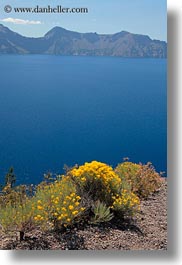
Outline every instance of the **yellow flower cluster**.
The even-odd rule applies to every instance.
[[[40,215],[38,215],[34,217],[34,220],[38,221],[37,220],[41,221],[44,220],[44,217]]]
[[[75,191],[74,193],[73,191],[72,193],[64,197],[64,198],[60,196],[61,197],[53,197],[52,200],[52,206],[51,204],[53,216],[55,216],[58,221],[61,221],[61,223],[70,223],[79,213],[82,209],[82,212],[84,209],[82,208],[81,210],[80,206],[80,201],[81,197],[76,195]]]
[[[31,207],[32,205],[32,210],[34,218],[33,217],[34,221],[42,223],[42,222],[46,223],[48,220],[48,214],[46,204],[39,199],[40,200],[34,201],[36,202],[32,201]]]
[[[71,224],[77,216],[85,210],[85,208],[81,207],[80,203],[82,198],[76,194],[76,190],[75,186],[71,183],[69,178],[63,177],[61,181],[56,181],[53,183],[46,186],[39,190],[35,197],[35,201],[33,205],[35,215],[34,218],[35,221],[42,223],[44,222],[59,226],[67,224]]]
[[[127,191],[129,190],[122,190],[122,191],[121,195],[117,194],[116,196],[112,196],[113,202],[112,209],[117,210],[127,211],[127,209],[132,210],[133,212],[140,209],[140,201],[138,197],[132,192]]]
[[[83,165],[78,168],[76,168],[72,169],[70,173],[71,173],[72,176],[78,179],[83,186],[86,182],[95,180],[96,181],[100,181],[103,185],[107,192],[113,192],[113,190],[117,190],[121,184],[121,180],[118,176],[114,171],[112,167],[104,163],[96,161],[91,161],[93,162],[87,163],[87,162]]]

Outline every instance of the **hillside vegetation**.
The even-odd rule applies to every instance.
[[[43,182],[36,186],[30,185],[29,186],[23,185],[15,186],[15,178],[12,168],[6,176],[4,185],[1,186],[0,201],[0,223],[1,231],[6,234],[18,233],[19,240],[23,241],[28,233],[36,229],[43,232],[56,233],[62,233],[66,231],[74,231],[75,227],[98,226],[118,222],[122,225],[126,223],[126,219],[130,223],[141,211],[141,201],[145,200],[159,189],[164,181],[160,174],[158,174],[150,163],[146,165],[138,164],[126,161],[120,164],[114,169],[107,164],[96,161],[92,161],[83,165],[74,167],[66,171],[64,175],[58,175],[53,179],[51,175],[46,176]]]

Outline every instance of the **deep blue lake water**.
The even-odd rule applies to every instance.
[[[21,56],[1,55],[0,60],[0,179],[6,173],[10,166],[13,166],[19,182],[28,183],[37,183],[41,181],[45,172],[62,173],[64,164],[72,167],[75,163],[82,164],[87,161],[98,160],[115,166],[125,157],[129,157],[131,161],[145,163],[150,160],[158,171],[167,171],[166,152],[166,140],[167,136],[166,125],[167,121],[166,97],[166,59],[128,59],[105,57],[72,57],[50,56]]]

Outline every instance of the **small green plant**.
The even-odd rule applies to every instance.
[[[3,228],[5,232],[12,231],[20,232],[20,239],[21,241],[23,237],[25,232],[29,230],[33,225],[33,217],[32,219],[33,213],[31,207],[31,201],[28,199],[23,203],[16,204],[16,206],[9,203],[4,207],[0,207],[0,223]]]
[[[94,214],[94,215],[91,219],[90,223],[96,224],[105,222],[109,222],[114,216],[113,213],[110,212],[110,207],[107,207],[106,204],[103,203],[99,201],[97,201],[92,208],[92,210]]]

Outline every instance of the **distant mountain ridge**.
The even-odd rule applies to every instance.
[[[147,35],[134,34],[124,31],[113,34],[82,33],[67,30],[60,27],[55,27],[49,31],[42,37],[36,38],[26,37],[19,34],[0,24],[0,54],[44,54],[90,56],[113,56],[133,58],[167,58],[167,44],[165,41],[153,40]]]

